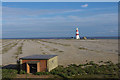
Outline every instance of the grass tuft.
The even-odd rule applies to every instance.
[[[83,47],[79,47],[78,49],[87,50],[89,49]]]

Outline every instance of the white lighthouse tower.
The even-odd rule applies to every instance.
[[[76,28],[76,39],[80,39],[79,34],[78,28]]]

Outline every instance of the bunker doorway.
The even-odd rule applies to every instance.
[[[37,64],[29,64],[30,68],[30,73],[36,73],[37,71]]]

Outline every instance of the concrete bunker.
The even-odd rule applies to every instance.
[[[44,72],[45,72],[49,71],[48,72],[50,71],[58,66],[58,56],[56,55],[33,55],[29,56],[23,57],[19,59],[19,63],[20,67],[19,66],[20,70],[23,70],[27,72],[28,73]]]

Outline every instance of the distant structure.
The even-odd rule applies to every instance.
[[[84,40],[88,39],[86,38],[88,37],[83,37]]]
[[[78,28],[76,28],[76,39],[80,39],[79,34]]]
[[[57,67],[58,66],[57,55],[33,55],[29,56],[23,57],[19,59],[19,63],[20,67],[19,65],[20,70],[23,70],[27,72],[28,73],[44,72],[48,71],[48,72]]]

